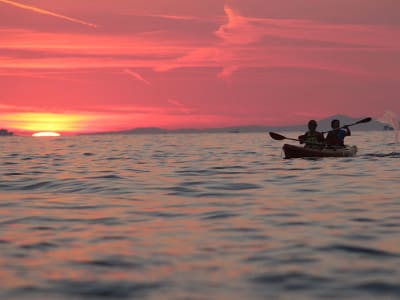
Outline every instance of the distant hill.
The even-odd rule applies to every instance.
[[[13,132],[9,131],[6,129],[0,129],[0,136],[13,136],[14,134]]]
[[[246,133],[255,132],[278,131],[303,131],[307,130],[307,123],[288,126],[269,126],[259,125],[241,126],[237,126],[218,128],[210,128],[200,129],[186,128],[170,130],[154,127],[137,128],[128,130],[113,132],[107,132],[91,133],[94,134],[156,134],[179,133]],[[318,131],[329,131],[331,128],[330,124],[332,119],[339,119],[342,125],[350,124],[355,122],[364,118],[365,117],[355,118],[343,115],[334,115],[324,119],[318,120]],[[373,119],[371,122],[358,125],[356,130],[362,131],[379,130],[383,130],[388,125]]]

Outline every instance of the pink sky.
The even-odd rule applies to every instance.
[[[205,0],[199,1],[177,0],[103,0],[89,1],[67,0],[0,0],[0,126],[17,131],[48,131],[75,132],[125,129],[153,126],[168,128],[193,127],[214,127],[236,125],[279,125],[304,123],[310,118],[319,119],[338,113],[354,116],[381,116],[387,109],[400,114],[400,1],[386,0]]]

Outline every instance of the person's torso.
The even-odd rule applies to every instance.
[[[344,138],[346,137],[347,133],[345,130],[341,129],[335,129],[337,130],[330,131],[327,136],[326,140],[328,145],[335,146],[344,146]]]
[[[311,147],[311,148],[315,147],[316,148],[320,147],[320,139],[321,133],[317,132],[308,131],[305,135],[305,141],[306,147]]]

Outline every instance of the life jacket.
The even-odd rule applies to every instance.
[[[321,133],[319,132],[313,132],[309,131],[304,135],[304,139],[305,147],[310,148],[320,148],[322,147],[321,142]]]
[[[347,133],[345,130],[341,129],[337,129],[329,132],[327,138],[328,146],[338,146],[343,147],[344,145],[344,139],[347,135]]]

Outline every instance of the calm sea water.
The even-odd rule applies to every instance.
[[[84,136],[53,138],[8,137],[0,139],[0,299],[318,299],[400,299],[400,145],[393,143],[393,134],[386,132],[356,132],[346,142],[359,145],[359,155],[353,158],[339,158],[283,160],[281,150],[282,142],[272,140],[265,134],[189,134]],[[295,138],[296,134],[284,133]]]

